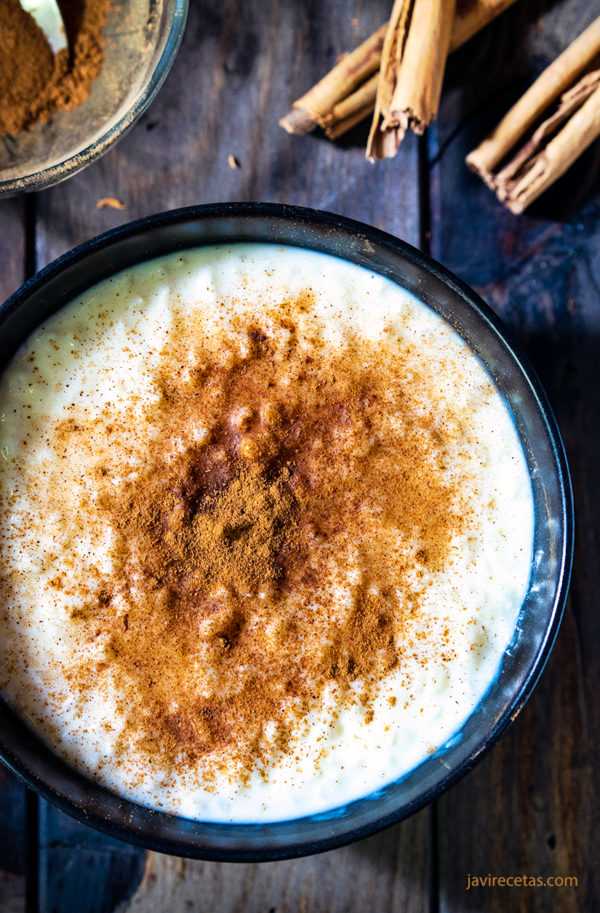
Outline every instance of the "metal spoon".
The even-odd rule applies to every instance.
[[[67,49],[68,45],[63,19],[56,0],[20,0],[21,7],[30,14],[46,36],[52,50],[55,54],[62,50]]]

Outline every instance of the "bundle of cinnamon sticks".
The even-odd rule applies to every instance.
[[[512,212],[521,213],[565,172],[576,159],[600,134],[600,16],[541,74],[541,75],[507,114],[489,137],[467,156],[467,165],[478,174]]]
[[[280,120],[280,125],[290,133],[305,134],[320,126],[332,140],[340,136],[378,109],[373,124],[369,155],[376,158],[394,154],[400,142],[387,142],[382,134],[388,130],[400,140],[407,126],[420,133],[436,116],[447,55],[462,45],[514,2],[514,0],[455,0],[420,0],[395,0],[390,19],[353,51],[342,57],[334,68],[308,92],[294,103],[290,112]]]
[[[437,115],[447,55],[460,46],[512,4],[513,0],[395,0],[390,19],[354,51],[342,57],[332,71],[296,102],[280,123],[289,133],[302,134],[320,127],[333,140],[369,116],[373,116],[366,154],[372,160],[395,155],[408,129],[420,135]],[[467,157],[467,164],[496,192],[498,199],[518,214],[555,181],[600,133],[600,16],[541,76],[501,122],[491,136]]]

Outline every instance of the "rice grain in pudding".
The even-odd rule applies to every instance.
[[[278,820],[319,812],[358,798],[407,773],[458,731],[493,682],[513,633],[529,580],[533,531],[532,495],[525,458],[507,406],[481,363],[449,324],[395,283],[340,259],[299,249],[255,244],[192,250],[144,263],[96,286],[46,322],[26,342],[1,380],[0,417],[2,693],[62,757],[117,793],[148,806],[197,819],[234,822]]]

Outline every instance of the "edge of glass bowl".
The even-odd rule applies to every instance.
[[[119,121],[97,140],[92,142],[80,151],[70,155],[56,164],[22,177],[0,182],[0,196],[6,197],[20,193],[44,189],[53,186],[74,175],[102,156],[131,128],[152,102],[163,84],[173,64],[183,38],[189,7],[189,0],[174,0],[175,8],[171,25],[162,51],[148,82],[139,96]]]
[[[529,385],[549,440],[556,468],[562,527],[556,590],[542,639],[529,662],[527,678],[463,762],[434,779],[433,785],[411,800],[383,814],[376,811],[381,794],[407,780],[403,776],[374,793],[324,813],[283,821],[249,824],[219,824],[195,821],[144,808],[101,787],[57,757],[2,700],[2,712],[11,725],[0,733],[0,758],[16,775],[45,798],[79,820],[114,837],[163,853],[221,861],[264,861],[295,857],[324,851],[361,839],[396,823],[422,808],[470,771],[489,750],[522,709],[542,673],[560,626],[570,579],[574,542],[574,511],[570,477],[563,444],[553,413],[538,377],[520,347],[511,340],[499,318],[472,289],[431,258],[406,243],[382,231],[336,214],[281,204],[259,203],[231,203],[196,206],[156,214],[116,228],[71,250],[36,274],[0,307],[0,328],[10,321],[22,304],[82,260],[118,245],[132,244],[148,255],[136,256],[129,265],[169,252],[153,252],[151,243],[144,244],[145,235],[179,227],[182,237],[170,250],[184,249],[206,243],[227,243],[200,240],[184,227],[189,223],[208,225],[218,219],[238,223],[263,222],[276,235],[278,225],[293,223],[306,242],[295,245],[324,251],[312,242],[319,233],[338,235],[351,246],[362,245],[366,251],[386,250],[447,286],[487,325]],[[241,242],[249,232],[237,230],[228,243]],[[48,314],[67,302],[55,306],[50,300]],[[274,238],[275,243],[295,243]],[[120,264],[114,272],[127,267]]]

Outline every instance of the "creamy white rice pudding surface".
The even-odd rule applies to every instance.
[[[533,505],[527,465],[508,409],[481,363],[447,323],[392,281],[331,256],[271,245],[234,245],[188,251],[142,264],[96,286],[44,323],[22,347],[0,384],[1,693],[65,759],[117,793],[151,807],[194,818],[235,822],[277,820],[320,812],[367,794],[409,771],[458,731],[496,677],[527,589],[532,551]]]

